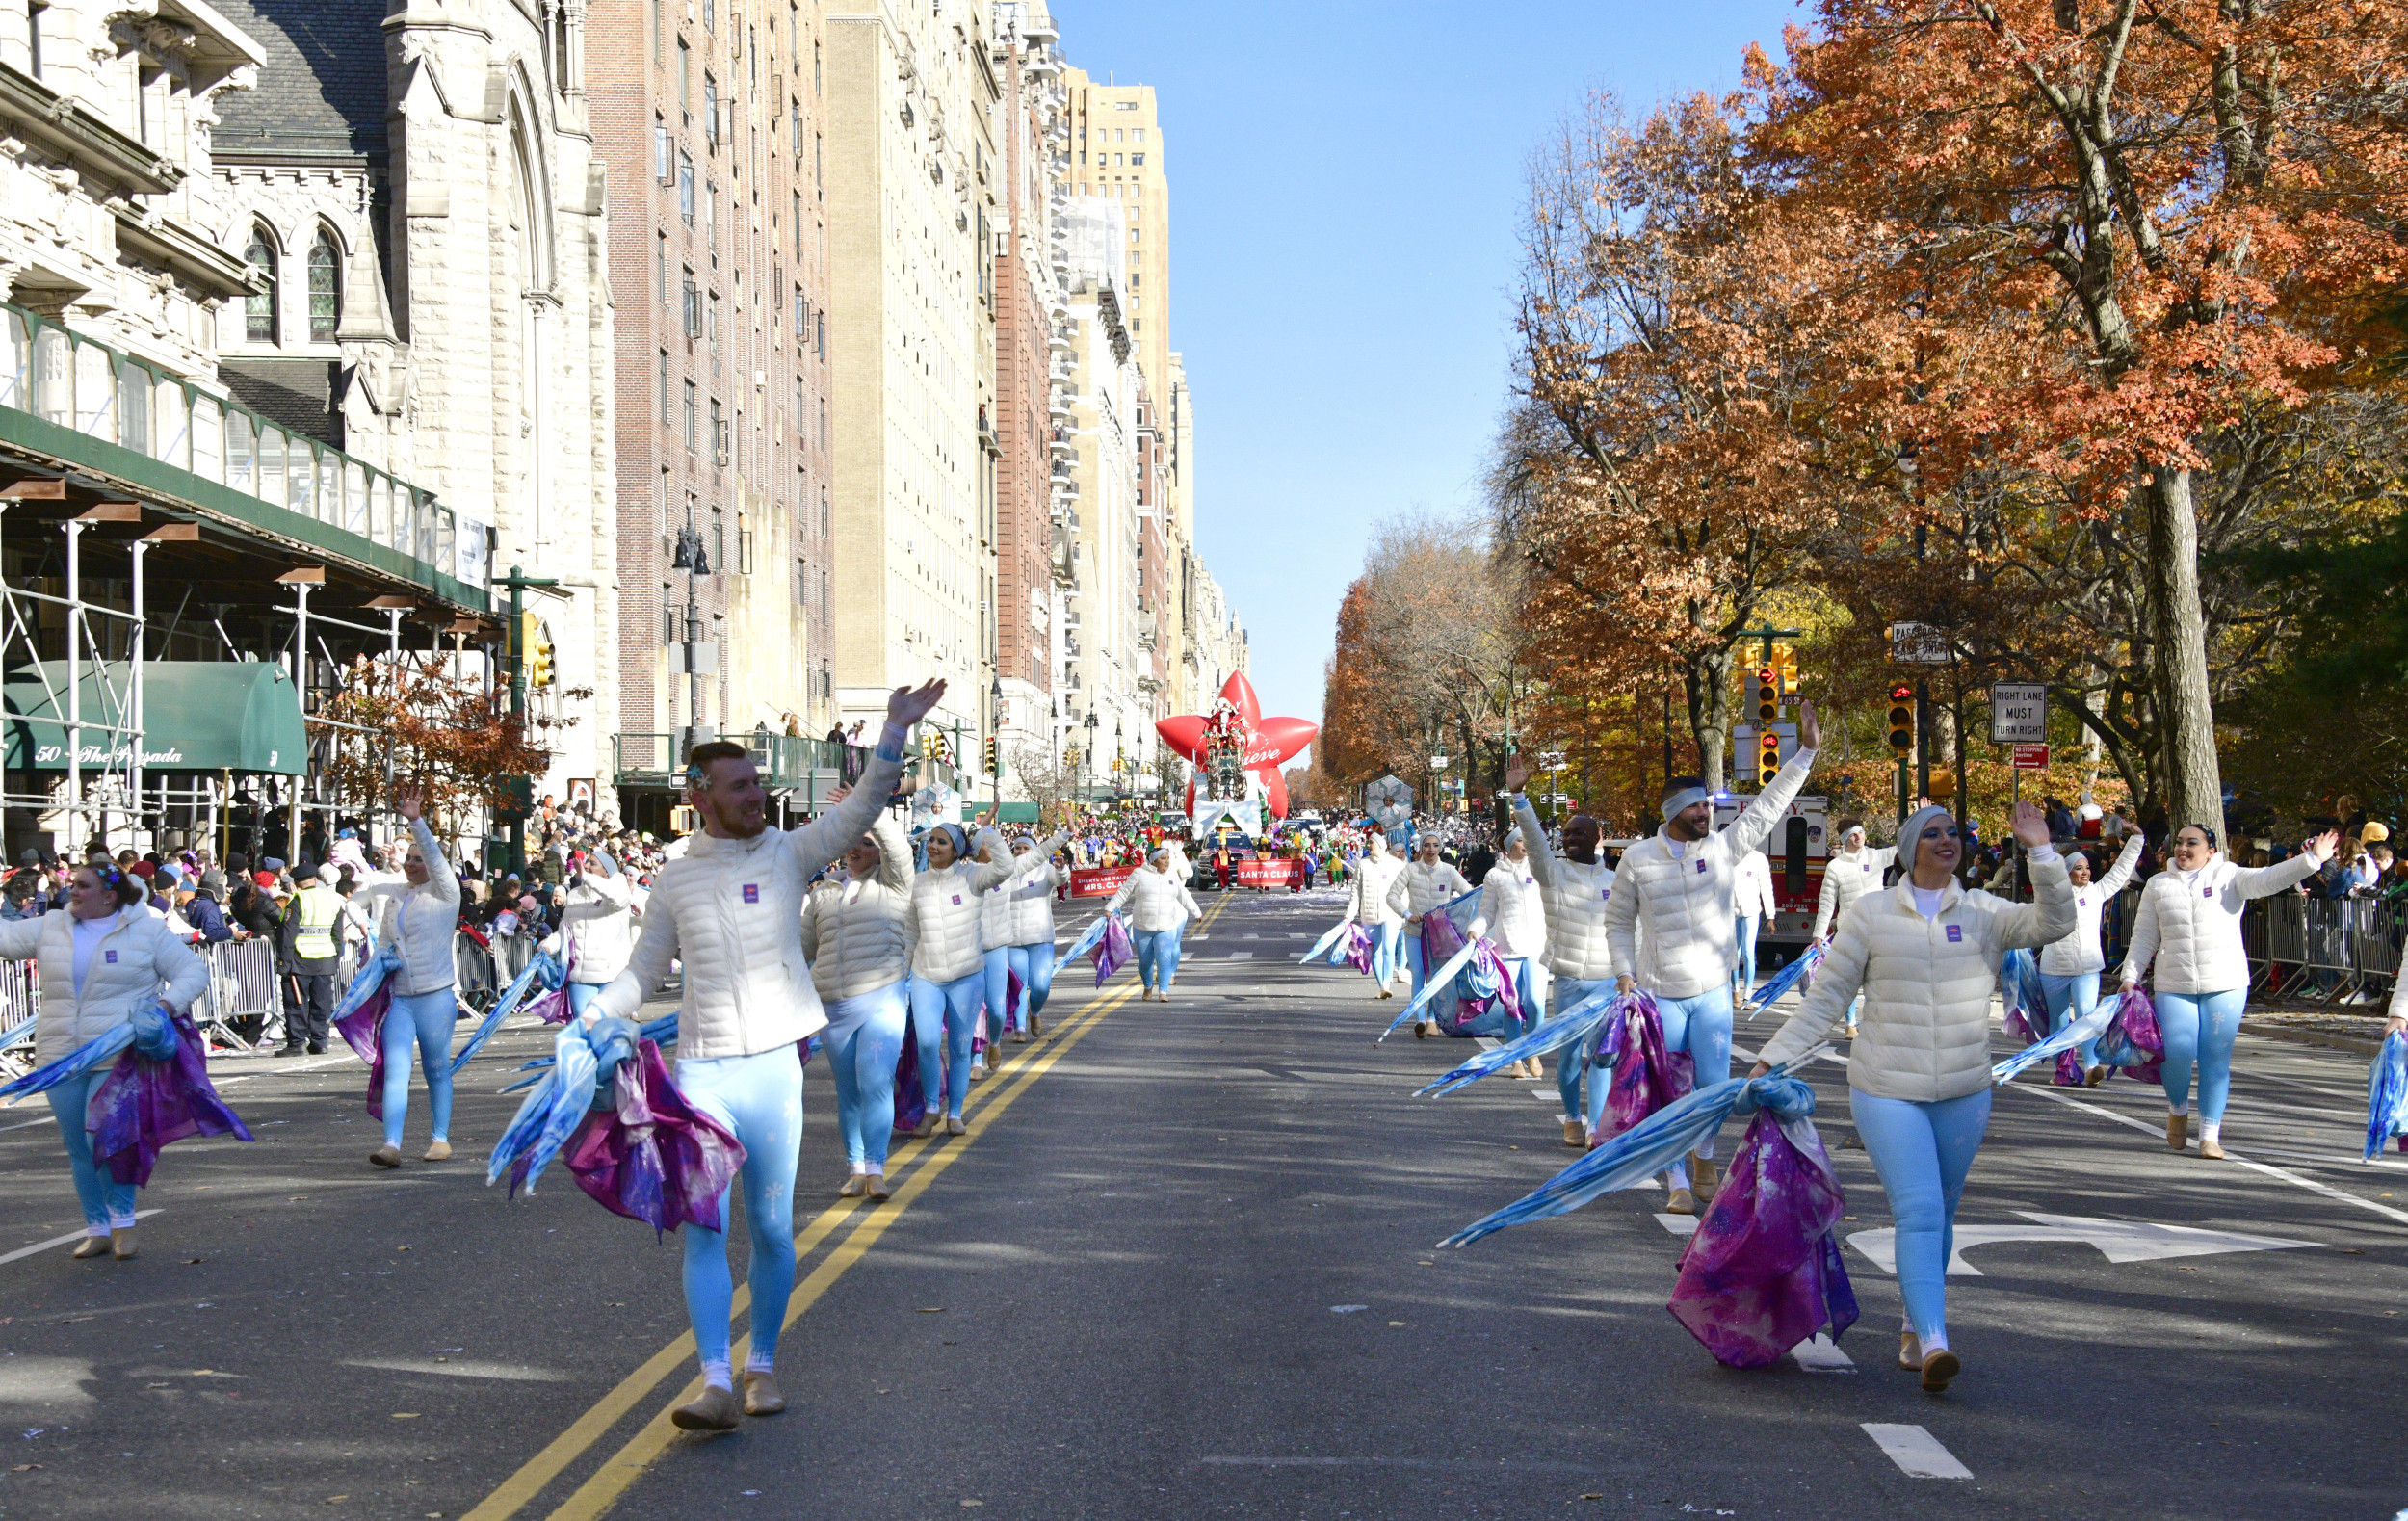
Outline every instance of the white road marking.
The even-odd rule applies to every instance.
[[[1697,1217],[1677,1215],[1666,1213],[1656,1213],[1655,1218],[1667,1232],[1677,1236],[1686,1237],[1693,1235],[1699,1224]]]
[[[1494,1037],[1484,1036],[1476,1036],[1476,1043],[1482,1051],[1494,1051],[1501,1048],[1503,1042]]]
[[[1970,1479],[1974,1475],[1922,1426],[1862,1423],[1862,1428],[1905,1475],[1919,1478]]]
[[[1550,1088],[1531,1088],[1526,1090],[1531,1096],[1542,1102],[1553,1104],[1559,1102],[1559,1092]]]
[[[518,1381],[563,1382],[570,1380],[569,1374],[524,1365],[468,1360],[455,1361],[431,1357],[397,1357],[345,1359],[341,1366],[420,1375],[429,1375],[463,1378]]]
[[[0,1128],[0,1133],[4,1133],[41,1126],[55,1126],[55,1119],[48,1118],[24,1121]]]
[[[1791,1355],[1803,1372],[1825,1374],[1854,1373],[1858,1367],[1849,1356],[1827,1336],[1819,1333],[1811,1339],[1792,1349]]]
[[[1258,940],[1264,937],[1261,934],[1253,932],[1247,932],[1242,934],[1241,938],[1244,940]]]
[[[1232,952],[1229,959],[1254,959],[1255,953],[1248,951]]]
[[[24,1247],[0,1255],[0,1266],[56,1247],[84,1240],[88,1233],[80,1229],[73,1233]],[[159,1208],[136,1211],[137,1221],[162,1212]]]
[[[2403,1224],[2408,1224],[2408,1211],[2399,1210],[2227,1150],[2226,1161],[2379,1215]],[[2006,1086],[2019,1091],[2031,1092],[2159,1138],[2162,1145],[2162,1127],[2066,1094],[2047,1087],[2017,1085]]]
[[[1945,1270],[1949,1276],[1981,1276],[1962,1254],[1975,1246],[2004,1242],[2079,1243],[2095,1246],[2112,1265],[2223,1253],[2301,1248],[2318,1245],[2311,1242],[2155,1223],[2016,1211],[2033,1226],[1959,1224],[1954,1229],[1955,1251]],[[1886,1272],[1895,1273],[1895,1231],[1883,1229],[1848,1234],[1847,1244]]]

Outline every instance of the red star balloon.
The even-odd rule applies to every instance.
[[[1308,747],[1318,734],[1318,724],[1296,718],[1263,718],[1257,695],[1243,671],[1230,674],[1218,695],[1229,706],[1245,734],[1243,767],[1262,780],[1271,815],[1283,819],[1287,816],[1289,800],[1280,764]],[[1204,744],[1211,718],[1191,714],[1157,721],[1157,732],[1175,752],[1200,767],[1205,764]]]

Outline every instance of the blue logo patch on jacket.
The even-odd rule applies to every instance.
[[[1708,865],[1701,857],[1696,864],[1697,873],[1704,874],[1708,871]]]
[[[2212,887],[2202,887],[2202,893],[2203,899],[2212,899],[2214,895]]]
[[[951,902],[953,905],[960,905],[962,903],[962,897],[958,894],[954,894],[951,898]]]
[[[1947,939],[1952,943],[1962,942],[1962,927],[1958,925],[1950,925],[1947,928]]]
[[[742,897],[744,902],[747,904],[757,904],[759,900],[759,891],[758,884],[746,883],[742,886]]]
[[[104,956],[105,962],[109,964],[116,964],[118,958],[118,952],[112,949],[105,951]]]

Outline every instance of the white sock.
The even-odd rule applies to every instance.
[[[1922,1347],[1926,1355],[1932,1352],[1946,1350],[1950,1346],[1946,1332],[1944,1328],[1922,1338]]]
[[[105,1239],[110,1235],[110,1227],[105,1225],[96,1225],[87,1224],[87,1237]]]
[[[732,1377],[729,1360],[724,1358],[705,1360],[703,1364],[704,1377],[707,1387],[732,1391]]]
[[[1667,1169],[1666,1174],[1669,1188],[1675,1190],[1687,1190],[1690,1188],[1690,1181],[1686,1163],[1675,1162]]]
[[[2186,1117],[2189,1112],[2187,1103],[2178,1107],[2169,1106],[2169,1117]]]
[[[110,1224],[111,1230],[130,1230],[135,1228],[137,1221],[135,1216],[130,1212],[120,1215],[113,1213]]]
[[[857,1176],[864,1175],[868,1169],[866,1162],[855,1161],[850,1165],[851,1174]]]
[[[2203,1122],[2202,1129],[2203,1140],[2207,1141],[2218,1141],[2220,1138],[2220,1122]]]
[[[1702,1160],[1711,1161],[1714,1156],[1715,1138],[1710,1135],[1696,1146],[1692,1154]]]
[[[747,1355],[746,1373],[773,1373],[773,1354],[765,1356],[757,1352],[752,1352]]]

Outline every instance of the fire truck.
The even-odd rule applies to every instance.
[[[1824,796],[1800,796],[1793,800],[1763,847],[1771,870],[1776,911],[1758,931],[1759,977],[1786,964],[1809,945],[1828,849],[1827,805]],[[1727,827],[1754,800],[1753,795],[1723,793],[1714,798],[1715,829]],[[1603,846],[1617,856],[1637,839],[1606,839]]]

